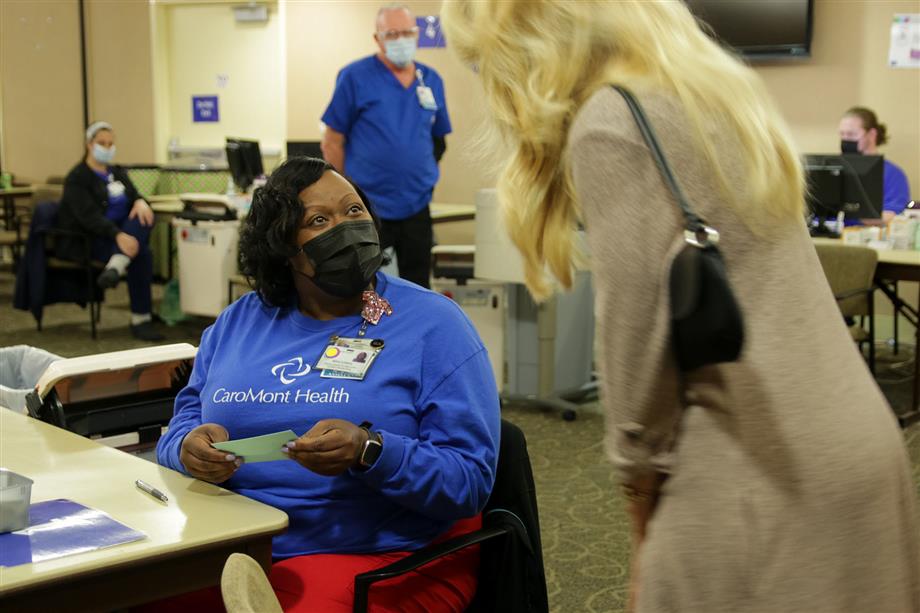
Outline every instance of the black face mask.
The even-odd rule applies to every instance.
[[[841,152],[844,154],[859,154],[858,146],[859,142],[858,140],[841,140]]]
[[[372,221],[353,221],[341,223],[304,244],[301,248],[314,264],[314,275],[310,279],[321,289],[331,295],[343,298],[353,297],[365,290],[382,263],[382,254],[376,229]]]

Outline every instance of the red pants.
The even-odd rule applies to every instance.
[[[389,552],[376,554],[314,554],[287,559],[273,565],[269,578],[284,611],[292,613],[351,613],[353,605],[355,575],[380,568],[407,556],[412,552]],[[418,570],[371,585],[367,609],[372,613],[444,613],[465,611],[476,591],[479,562],[479,546],[473,546],[434,561]],[[219,587],[214,587],[162,600],[134,609],[135,613],[146,613],[156,611],[207,613],[224,611]],[[481,515],[458,522],[435,543],[479,529],[481,525]]]

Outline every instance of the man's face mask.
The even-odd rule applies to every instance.
[[[331,229],[303,244],[301,249],[313,263],[315,272],[311,279],[317,286],[328,294],[342,298],[353,297],[365,290],[382,263],[382,254],[376,229],[372,221],[351,221],[340,223]]]
[[[110,164],[114,158],[116,150],[115,145],[107,148],[97,143],[93,143],[92,154],[94,159],[101,164]]]
[[[388,40],[384,42],[386,56],[390,61],[398,67],[403,68],[413,61],[415,56],[417,47],[415,38],[411,37],[401,37],[395,40]]]

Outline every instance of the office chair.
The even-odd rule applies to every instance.
[[[815,247],[824,272],[842,314],[849,322],[857,317],[861,317],[861,323],[848,326],[853,339],[861,349],[863,344],[868,344],[868,362],[873,376],[876,371],[875,356],[874,279],[878,258],[877,252],[867,247],[841,244],[816,244]],[[867,319],[869,326],[868,332],[864,327]]]
[[[84,234],[55,228],[59,206],[58,202],[42,202],[35,206],[23,255],[17,273],[14,308],[31,311],[36,321],[37,329],[41,331],[44,306],[62,302],[74,302],[83,307],[89,305],[91,337],[97,338],[96,325],[101,316],[101,304],[105,291],[96,285],[96,278],[103,268],[104,264],[93,260],[91,254],[92,238]],[[55,255],[55,241],[63,237],[71,238],[81,244],[81,258],[75,261],[59,259]]]
[[[438,558],[477,544],[481,547],[477,592],[467,612],[540,613],[548,611],[548,603],[534,482],[524,434],[517,426],[503,419],[501,423],[501,438],[495,484],[483,512],[483,528],[422,549],[388,566],[355,576],[354,613],[363,613],[367,610],[369,589],[372,584],[413,571]]]

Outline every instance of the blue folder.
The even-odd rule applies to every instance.
[[[21,530],[0,535],[0,566],[10,567],[31,563],[36,563],[75,554],[87,552],[143,539],[146,535],[115,520],[105,513],[66,499],[57,499],[31,504],[30,509],[30,522],[28,527]]]

